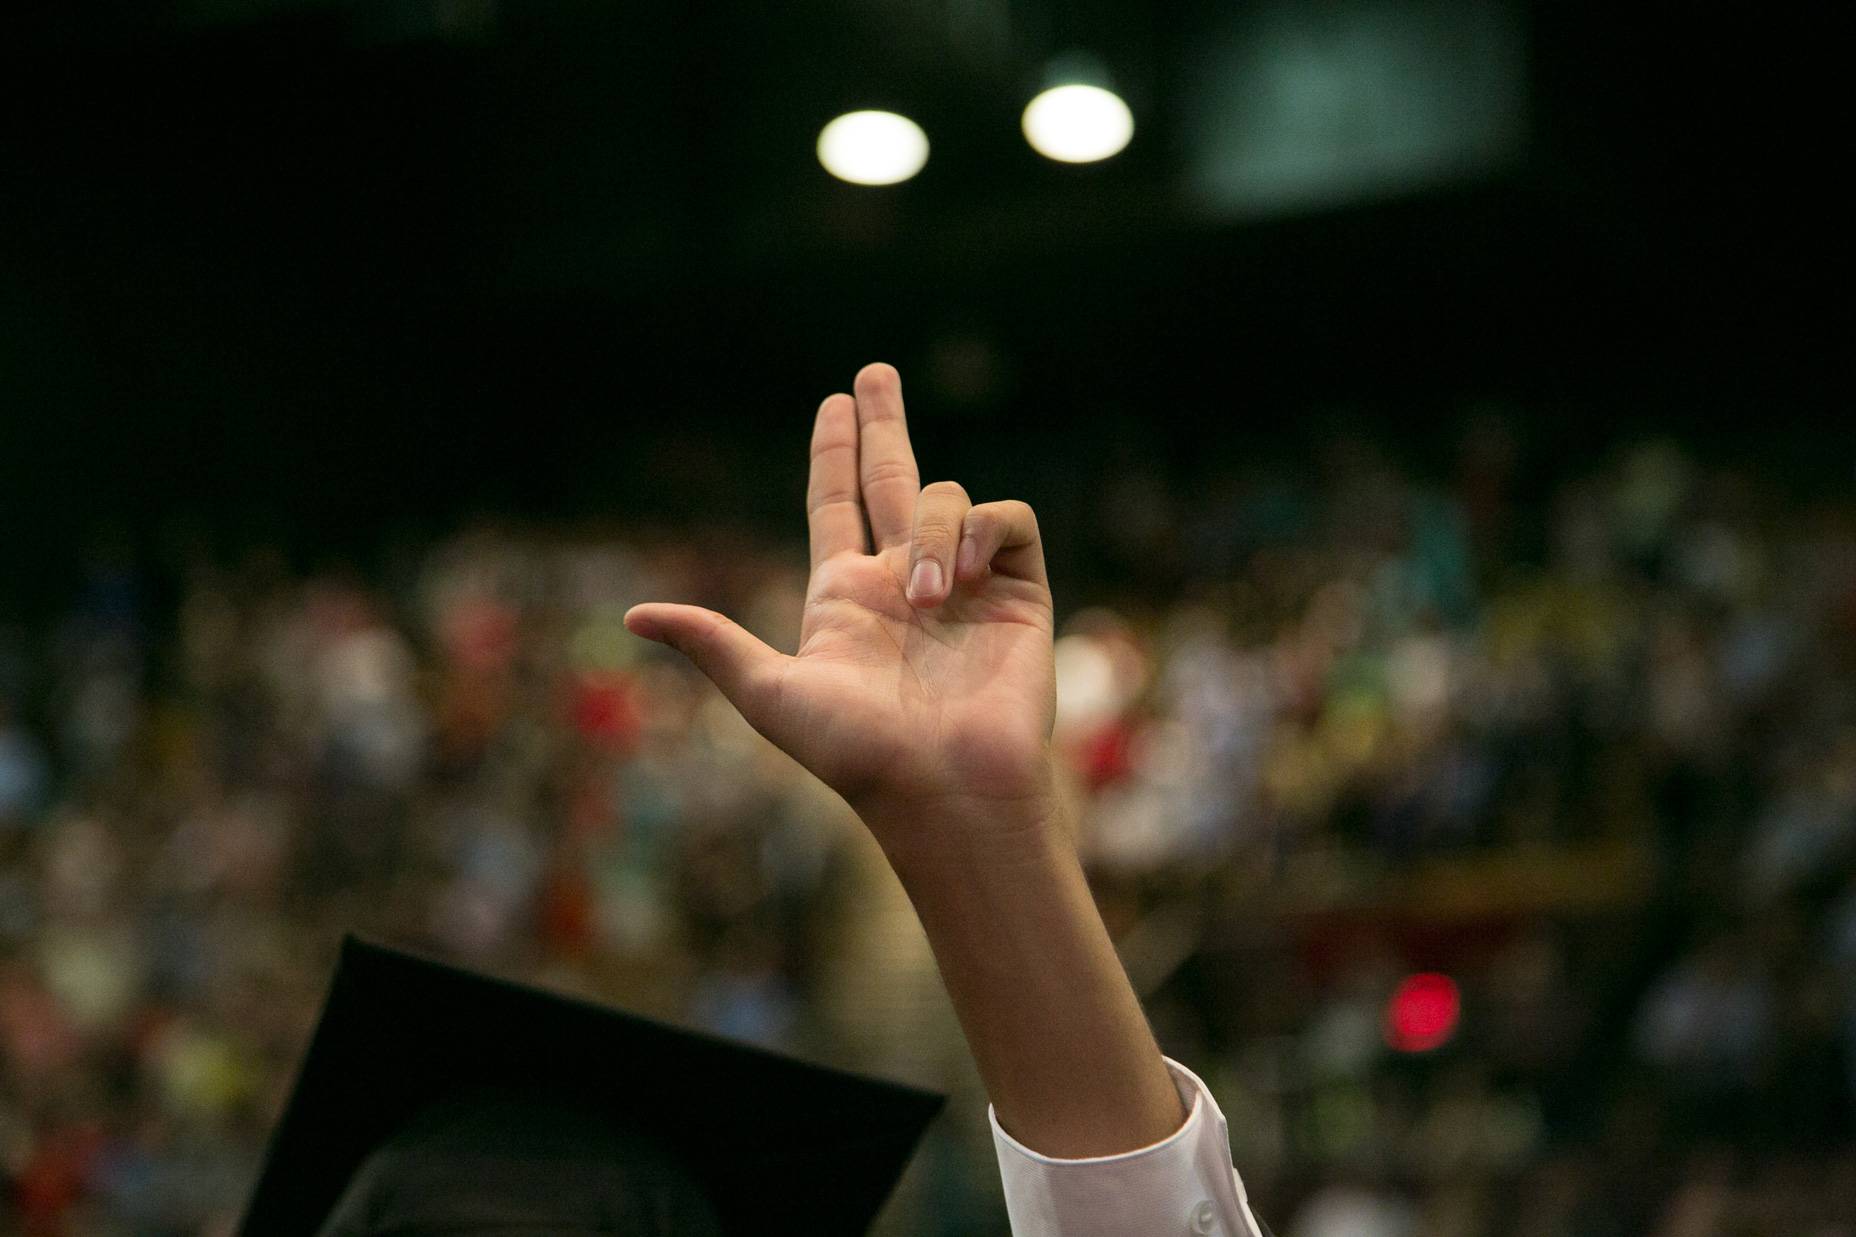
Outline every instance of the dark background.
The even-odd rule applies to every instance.
[[[1003,1226],[977,1083],[907,987],[940,993],[825,814],[719,736],[693,671],[618,630],[618,608],[644,597],[701,600],[777,636],[801,585],[803,456],[813,409],[871,359],[901,366],[924,473],[1037,505],[1071,667],[1141,666],[1127,699],[1060,731],[1099,900],[1167,1048],[1205,1073],[1233,1121],[1237,1162],[1278,1232],[1330,1232],[1309,1215],[1357,1185],[1428,1233],[1611,1237],[1722,1207],[1718,1233],[1843,1233],[1856,1174],[1849,1135],[1856,1019],[1856,612],[1847,354],[1842,37],[1815,8],[1427,0],[806,0],[761,6],[493,0],[128,0],[15,7],[0,16],[0,1121],[8,1147],[0,1205],[63,1232],[224,1232],[250,1185],[343,932],[359,928],[505,973],[560,974],[604,997],[856,1064],[907,1046],[925,1081],[963,1088],[883,1231],[970,1235]],[[1026,148],[1017,121],[1052,55],[1077,46],[1099,54],[1137,118],[1134,143],[1104,164],[1059,167]],[[812,153],[827,119],[871,105],[914,116],[934,146],[921,176],[881,190],[831,180]],[[1332,183],[1270,207],[1207,204],[1202,179],[1248,141],[1327,165]],[[1436,1053],[1379,1043],[1396,982],[1423,967],[1462,982],[1462,1032]],[[189,1048],[226,1067],[219,1096],[188,1096]],[[120,985],[96,1023],[75,1024],[100,975]]]
[[[1534,460],[1593,450],[1618,433],[1674,428],[1706,451],[1771,453],[1804,485],[1849,481],[1846,399],[1832,372],[1843,226],[1827,190],[1844,143],[1830,128],[1829,34],[1806,5],[1733,12],[1689,5],[1537,4],[1517,12],[1525,45],[1525,129],[1516,158],[1451,183],[1265,218],[1214,220],[1181,208],[1176,190],[1194,121],[1177,89],[1228,5],[1012,5],[1014,30],[990,57],[963,56],[909,5],[280,4],[220,3],[46,6],[10,16],[0,58],[0,504],[7,601],[30,607],[65,590],[73,562],[100,545],[159,552],[163,538],[282,544],[299,554],[368,553],[392,529],[425,536],[473,513],[678,519],[697,511],[788,518],[810,409],[870,358],[902,366],[927,470],[1072,508],[1102,471],[1138,457],[1187,485],[1211,462],[1299,449],[1311,424],[1356,423],[1440,469],[1463,409],[1491,399],[1525,406]],[[1105,48],[1138,112],[1135,144],[1106,165],[1059,167],[1026,149],[1015,122],[1042,55],[1073,43]],[[838,110],[875,103],[914,114],[936,142],[926,173],[904,186],[874,191],[832,181],[811,156],[817,127]]]

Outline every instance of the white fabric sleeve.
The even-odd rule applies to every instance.
[[[1166,1063],[1189,1113],[1183,1127],[1163,1141],[1127,1153],[1087,1159],[1056,1159],[1031,1150],[1005,1132],[992,1110],[988,1109],[1013,1237],[1261,1237],[1261,1231],[1250,1211],[1244,1188],[1231,1162],[1227,1121],[1201,1079],[1169,1058]]]

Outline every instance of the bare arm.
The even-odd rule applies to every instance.
[[[1186,1114],[1095,906],[1053,793],[1050,737],[1054,708],[1051,599],[1034,515],[1022,502],[971,504],[964,490],[949,481],[921,488],[894,369],[872,364],[858,374],[854,396],[833,395],[820,406],[814,428],[807,502],[812,568],[798,654],[782,656],[722,616],[696,607],[653,603],[628,613],[631,631],[678,648],[711,678],[750,723],[844,797],[883,847],[920,917],[1000,1122],[1020,1142],[1048,1156],[1070,1158],[1114,1154],[1157,1142],[1177,1130]]]
[[[1079,1158],[1119,1153],[1160,1141],[1176,1131],[1184,1118],[1180,1100],[1087,887],[1075,854],[1058,820],[990,817],[978,806],[962,822],[995,835],[983,844],[904,859],[896,865],[926,931],[957,1014],[1002,1127],[1028,1147],[1054,1158]]]

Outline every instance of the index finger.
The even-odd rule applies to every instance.
[[[811,565],[814,570],[827,559],[842,552],[861,553],[865,547],[864,516],[859,498],[857,417],[853,400],[844,394],[832,394],[818,408],[810,449],[807,509]]]
[[[920,492],[919,474],[906,426],[899,374],[891,365],[876,363],[865,366],[855,379],[859,469],[864,512],[868,518],[876,551],[909,542],[914,509]]]

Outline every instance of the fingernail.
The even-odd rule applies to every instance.
[[[908,593],[911,600],[926,600],[938,596],[942,587],[943,573],[939,563],[932,559],[923,559],[915,566],[909,584]]]
[[[976,567],[977,547],[972,538],[963,538],[958,548],[956,564],[956,574],[961,577],[970,576]]]

